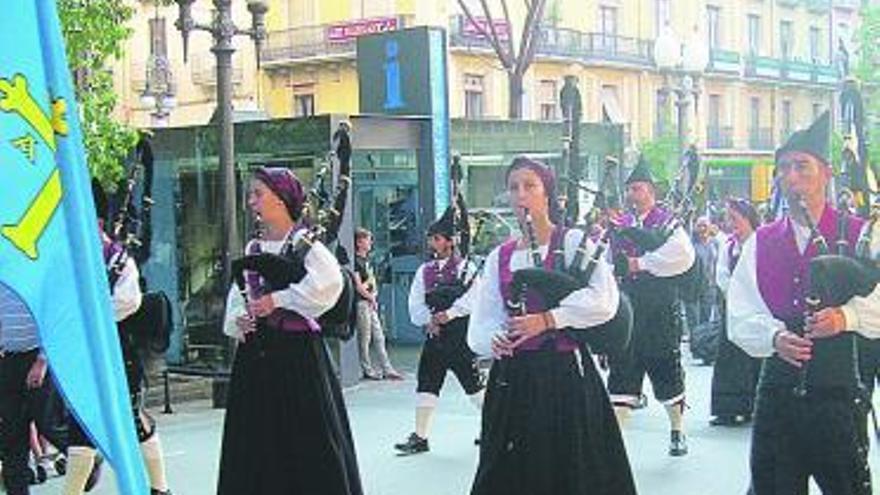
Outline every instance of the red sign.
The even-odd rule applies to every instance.
[[[463,16],[463,21],[462,34],[469,37],[479,38],[483,37],[482,31],[492,34],[489,19],[482,17],[475,17],[473,23],[467,16]],[[509,26],[505,20],[497,19],[493,19],[492,22],[499,40],[506,41],[510,36],[510,30]]]
[[[396,17],[385,17],[381,18],[363,19],[329,26],[326,31],[326,40],[330,42],[346,42],[365,34],[371,34],[397,30],[399,26],[399,19]]]

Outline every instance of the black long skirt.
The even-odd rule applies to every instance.
[[[362,495],[362,490],[349,423],[338,380],[333,372],[325,346],[320,335],[282,332],[262,327],[255,338],[239,346],[234,360],[227,403],[217,492],[221,495],[283,495],[287,494],[316,495]]]
[[[483,413],[479,464],[471,495],[561,494],[572,495],[627,495],[636,493],[630,466],[617,422],[602,382],[589,355],[579,360],[575,353],[559,353],[552,351],[537,351],[524,353],[495,362],[491,369]]]
[[[750,356],[728,339],[726,323],[723,328],[718,351],[714,366],[711,388],[711,415],[718,417],[735,416],[739,415],[746,416],[752,415],[756,396],[756,388],[761,366],[761,360]]]

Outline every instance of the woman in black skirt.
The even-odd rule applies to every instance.
[[[713,371],[711,394],[711,413],[714,417],[709,423],[714,426],[735,426],[748,422],[752,414],[761,360],[750,356],[728,339],[726,316],[721,319],[723,323],[722,334]],[[727,213],[732,232],[726,244],[720,248],[716,268],[716,282],[722,292],[726,296],[729,281],[738,260],[741,247],[760,224],[758,213],[748,200],[737,198],[732,198],[727,201]]]
[[[507,184],[511,203],[525,232],[533,232],[534,243],[524,234],[501,245],[490,253],[484,265],[485,272],[476,290],[476,299],[468,330],[468,344],[479,355],[493,355],[495,359],[490,374],[483,413],[479,463],[471,495],[548,494],[634,494],[635,488],[623,441],[604,386],[590,355],[584,355],[575,334],[610,320],[616,312],[619,294],[611,269],[604,260],[599,263],[587,287],[574,291],[549,311],[536,311],[541,296],[530,288],[526,294],[524,316],[507,310],[511,301],[512,273],[519,269],[534,266],[533,253],[539,253],[543,267],[550,269],[554,263],[554,252],[561,250],[567,266],[572,262],[583,233],[576,229],[565,230],[557,219],[555,176],[547,166],[527,158],[516,158],[507,170]],[[588,257],[596,247],[589,240],[586,245]],[[565,328],[585,329],[559,331]]]
[[[360,495],[362,491],[352,437],[339,383],[332,369],[316,318],[334,305],[342,290],[343,281],[337,261],[324,245],[315,242],[305,258],[305,275],[302,280],[275,291],[256,272],[246,272],[247,302],[234,287],[228,296],[224,331],[239,341],[232,369],[223,437],[218,489],[220,495],[264,495],[297,494]],[[263,252],[287,254],[305,232],[300,220],[304,198],[303,187],[288,169],[257,169],[250,186],[248,206],[264,225],[263,238],[250,241],[246,250],[247,255]]]

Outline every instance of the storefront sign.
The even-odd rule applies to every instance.
[[[347,42],[365,34],[372,34],[398,30],[399,26],[399,18],[395,17],[385,17],[383,18],[362,19],[340,24],[332,25],[327,28],[326,35],[327,41],[335,43]]]

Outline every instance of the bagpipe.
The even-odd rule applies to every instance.
[[[112,242],[122,247],[122,251],[107,268],[111,291],[122,273],[129,258],[133,259],[140,268],[151,255],[152,227],[151,213],[153,205],[152,194],[154,167],[154,158],[151,144],[147,134],[142,134],[135,148],[132,159],[128,163],[127,177],[123,187],[121,196],[116,204],[116,216],[109,234]],[[164,291],[144,291],[141,304],[137,311],[118,323],[120,331],[131,339],[137,347],[159,354],[164,353],[170,345],[170,336],[173,326],[172,305]],[[137,185],[143,171],[143,181],[139,189]],[[143,277],[140,282],[142,289],[146,286]]]
[[[316,202],[316,206],[306,208],[316,216],[309,229],[294,242],[291,236],[287,238],[280,254],[266,253],[248,254],[231,262],[231,275],[241,295],[248,301],[248,293],[244,275],[245,271],[257,271],[272,291],[281,290],[292,284],[298,283],[306,276],[305,259],[315,242],[320,242],[328,247],[337,240],[348,198],[351,181],[351,156],[352,152],[350,125],[342,121],[333,136],[334,150],[331,154],[331,161],[338,161],[338,177],[336,190],[329,205],[330,195],[323,190],[324,170],[317,174],[315,184],[309,191],[309,199]],[[346,340],[350,339],[354,333],[356,322],[356,301],[353,273],[340,265],[343,283],[343,290],[334,305],[317,319],[324,336]]]
[[[593,273],[602,260],[610,241],[611,230],[605,230],[590,258],[584,267],[584,260],[588,253],[589,241],[588,229],[585,230],[571,263],[566,267],[562,245],[552,253],[553,268],[548,270],[543,266],[533,228],[531,215],[527,210],[524,214],[524,233],[528,242],[529,257],[533,266],[514,271],[512,275],[511,299],[505,302],[513,315],[526,315],[525,300],[527,292],[531,290],[539,294],[542,306],[538,311],[545,311],[558,307],[561,301],[573,292],[589,286]],[[631,303],[625,293],[619,291],[619,302],[617,310],[612,319],[600,325],[582,329],[563,329],[577,340],[589,345],[591,350],[597,354],[611,354],[619,352],[627,347],[631,335],[633,316]],[[610,174],[606,172],[603,184]]]

